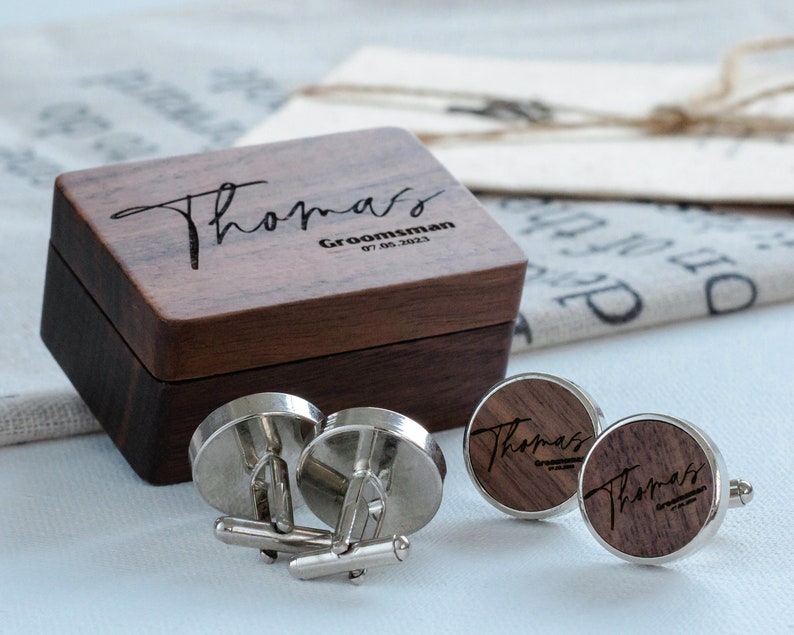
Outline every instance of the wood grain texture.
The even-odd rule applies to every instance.
[[[646,558],[665,556],[675,552],[689,544],[707,523],[716,497],[714,475],[708,459],[698,443],[685,431],[667,422],[648,419],[636,421],[607,430],[595,445],[587,459],[583,472],[582,501],[588,518],[595,531],[611,546],[628,555]]]
[[[525,378],[505,384],[481,405],[467,432],[470,464],[478,482],[493,499],[511,509],[520,512],[541,512],[558,506],[576,494],[579,470],[585,455],[593,443],[595,423],[578,397],[566,388],[554,382],[537,378]]]
[[[195,428],[213,409],[239,396],[264,391],[288,392],[306,398],[327,414],[349,407],[377,406],[401,412],[433,431],[465,424],[481,395],[504,375],[512,332],[512,322],[383,346],[188,381],[164,382],[153,377],[136,357],[53,247],[49,252],[41,334],[43,340],[135,471],[148,482],[163,484],[190,480],[187,445]]]
[[[54,195],[52,243],[147,369],[161,381],[180,381],[506,323],[516,318],[527,258],[474,198],[410,133],[396,129],[378,129],[68,173],[57,179]]]

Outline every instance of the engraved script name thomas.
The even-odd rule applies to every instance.
[[[640,464],[625,468],[616,475],[599,486],[588,491],[583,497],[584,501],[600,493],[608,496],[610,503],[610,529],[614,531],[616,511],[622,513],[627,505],[636,503],[643,500],[653,500],[657,493],[670,486],[680,487],[688,482],[692,485],[696,484],[698,475],[704,467],[705,462],[696,467],[690,462],[683,472],[676,470],[666,480],[659,480],[651,477],[642,487],[630,486],[629,478],[633,471],[639,468]]]
[[[531,418],[517,418],[513,420],[490,427],[476,430],[471,433],[472,437],[477,435],[486,434],[492,435],[492,444],[488,469],[490,473],[497,457],[502,459],[508,452],[517,453],[524,453],[528,451],[534,455],[540,447],[554,446],[566,451],[569,447],[573,453],[578,452],[581,448],[582,444],[591,439],[592,435],[582,437],[578,431],[568,439],[564,434],[554,439],[543,438],[538,432],[530,439],[523,439],[519,441],[516,437],[516,433],[521,423],[533,421]]]
[[[323,218],[330,215],[353,214],[363,214],[368,213],[376,217],[384,217],[400,203],[413,204],[408,214],[413,218],[417,218],[423,213],[426,203],[442,194],[443,190],[423,198],[407,196],[414,188],[408,187],[402,188],[387,200],[384,205],[378,206],[373,195],[358,199],[346,208],[337,209],[315,206],[308,206],[304,200],[299,200],[293,204],[290,210],[282,215],[272,210],[265,211],[258,223],[250,227],[243,227],[236,221],[223,218],[231,209],[236,194],[240,189],[265,186],[268,182],[263,180],[235,184],[230,182],[223,183],[216,189],[188,195],[152,205],[137,206],[124,209],[112,214],[109,218],[116,220],[159,210],[177,213],[185,220],[188,234],[188,245],[191,269],[199,269],[199,233],[193,214],[193,201],[203,197],[215,197],[213,215],[207,225],[214,227],[214,237],[216,245],[221,245],[231,230],[245,234],[250,234],[262,230],[269,232],[275,231],[281,223],[288,221],[295,217],[299,220],[301,230],[307,231],[310,219],[316,214]]]

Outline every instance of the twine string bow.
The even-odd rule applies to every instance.
[[[419,132],[418,136],[426,143],[490,141],[532,133],[597,128],[629,128],[650,136],[710,135],[732,137],[771,137],[783,141],[794,129],[794,116],[776,116],[748,111],[749,107],[782,94],[794,93],[794,80],[755,90],[740,96],[742,64],[749,55],[794,48],[794,36],[745,41],[732,48],[723,58],[717,80],[713,86],[679,104],[660,104],[645,114],[634,116],[570,105],[551,104],[539,99],[518,100],[502,95],[461,91],[389,85],[349,84],[344,83],[313,85],[297,91],[303,96],[354,99],[370,99],[374,97],[395,97],[445,101],[445,112],[474,114],[502,123],[498,129],[483,131]]]

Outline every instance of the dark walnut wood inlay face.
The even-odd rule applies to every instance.
[[[714,475],[704,451],[687,432],[667,422],[649,419],[636,421],[606,432],[589,457],[583,476],[583,504],[593,528],[608,544],[629,555],[648,558],[671,554],[686,546],[701,530],[707,522],[715,496]]]
[[[480,484],[490,496],[501,504],[520,512],[535,512],[547,510],[560,505],[576,493],[579,470],[586,454],[594,442],[594,423],[581,401],[565,387],[544,379],[526,378],[507,384],[491,396],[479,409],[469,431],[469,453],[472,470]]]

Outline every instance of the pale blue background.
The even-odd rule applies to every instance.
[[[77,22],[98,17],[123,15],[134,12],[142,12],[201,4],[187,0],[126,0],[122,2],[110,0],[72,0],[68,1],[50,0],[19,1],[5,0],[0,6],[0,28],[20,28],[53,24]]]

